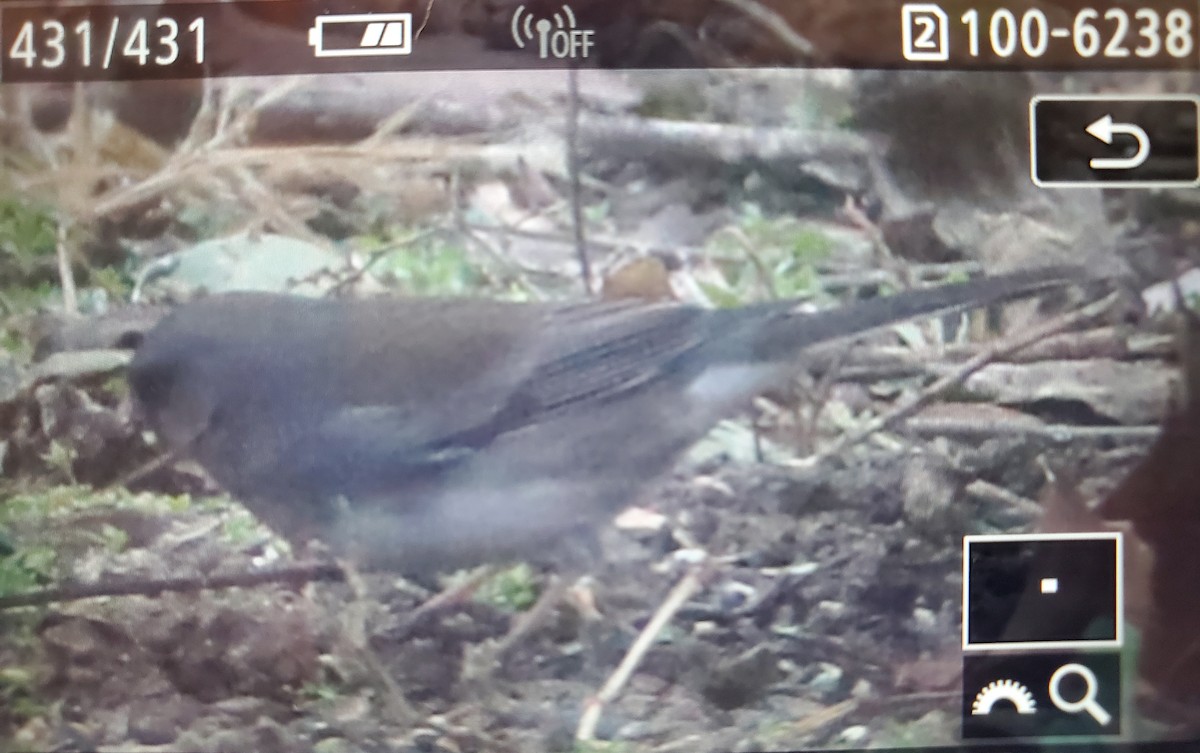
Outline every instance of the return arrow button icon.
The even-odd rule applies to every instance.
[[[1101,170],[1124,170],[1136,168],[1144,163],[1150,157],[1150,140],[1145,130],[1135,124],[1114,122],[1111,114],[1106,114],[1086,127],[1086,132],[1107,145],[1113,144],[1115,135],[1120,134],[1130,136],[1137,140],[1137,151],[1130,157],[1097,157],[1090,160],[1089,164],[1092,169]]]

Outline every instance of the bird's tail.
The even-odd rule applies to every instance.
[[[1037,294],[1074,283],[1094,281],[1095,277],[1079,266],[1063,265],[1034,268],[936,287],[907,290],[894,295],[875,298],[815,313],[796,312],[795,302],[776,302],[727,311],[729,318],[722,323],[727,328],[718,339],[718,350],[729,351],[708,355],[727,361],[766,362],[788,360],[805,348],[860,336],[914,318],[941,315]]]

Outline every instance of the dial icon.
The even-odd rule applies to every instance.
[[[1010,679],[1000,679],[992,682],[979,691],[972,704],[972,715],[986,715],[990,713],[996,703],[1004,701],[1012,704],[1019,714],[1036,714],[1037,705],[1032,693],[1025,685]]]

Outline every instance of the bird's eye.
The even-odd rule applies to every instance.
[[[165,405],[177,379],[177,368],[172,364],[164,363],[135,364],[129,375],[129,383],[135,398],[146,407],[157,408]]]
[[[128,350],[136,350],[141,344],[144,338],[144,332],[130,330],[122,333],[115,342],[115,347],[119,349]]]

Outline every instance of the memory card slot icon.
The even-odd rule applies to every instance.
[[[308,45],[314,48],[315,57],[344,57],[398,55],[407,55],[411,53],[412,41],[412,13],[365,13],[354,14],[327,15],[316,18],[313,27],[308,30]]]

